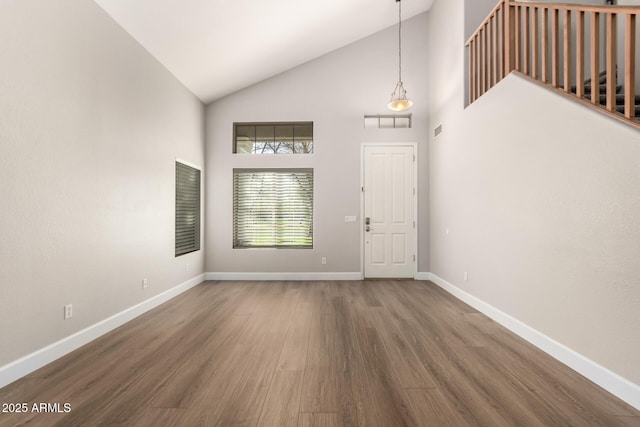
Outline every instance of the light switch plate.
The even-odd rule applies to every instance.
[[[345,216],[345,223],[351,223],[356,222],[356,216]]]

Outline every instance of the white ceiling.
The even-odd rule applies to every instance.
[[[346,45],[397,23],[397,1],[390,0],[94,0],[203,102],[207,103]],[[402,5],[402,16],[404,20],[428,10],[434,0],[403,0]]]

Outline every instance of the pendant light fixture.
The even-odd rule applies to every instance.
[[[406,91],[404,88],[402,80],[402,55],[401,32],[401,0],[395,0],[398,4],[399,18],[398,32],[399,74],[399,78],[395,88],[391,96],[391,100],[388,104],[388,108],[394,111],[404,111],[412,107],[413,102],[406,97]]]

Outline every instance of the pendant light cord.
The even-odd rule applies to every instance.
[[[399,60],[398,67],[398,81],[394,90],[391,96],[391,99],[388,105],[388,108],[394,111],[404,111],[412,107],[413,103],[411,100],[407,99],[406,94],[402,80],[402,17],[401,0],[395,0],[399,3],[398,8],[398,56]]]
[[[399,82],[402,82],[401,71],[402,73],[402,54],[401,49],[402,51],[401,36],[401,29],[402,25],[401,16],[401,0],[397,0],[399,4],[399,27],[398,31],[399,35],[398,37],[399,49]]]

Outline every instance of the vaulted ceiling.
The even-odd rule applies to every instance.
[[[201,100],[207,103],[339,48],[395,24],[398,18],[398,6],[395,0],[156,0],[94,0],[179,80]],[[403,20],[429,10],[433,0],[402,0]]]

